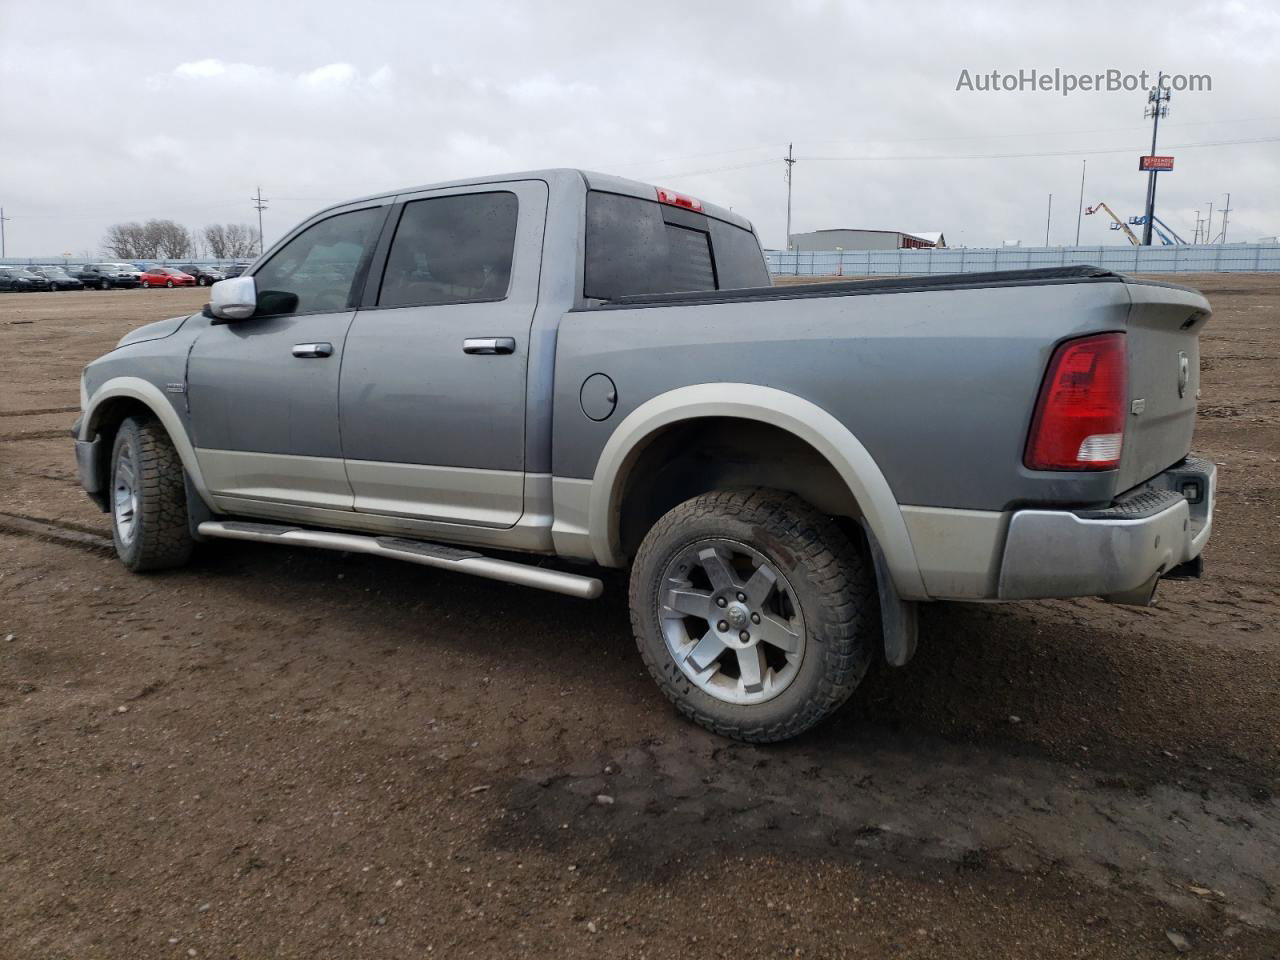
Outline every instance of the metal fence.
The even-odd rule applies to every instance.
[[[1027,247],[911,249],[885,251],[765,251],[769,269],[773,275],[820,276],[912,275],[996,271],[1087,264],[1122,272],[1139,273],[1230,272],[1280,272],[1280,244],[1215,244],[1207,245]]]
[[[191,258],[120,258],[109,255],[94,257],[68,257],[59,255],[43,257],[14,257],[0,258],[0,266],[62,266],[67,267],[98,263],[125,263],[137,266],[173,266],[192,265],[208,267],[221,267],[251,263],[255,257],[213,259],[201,257]]]

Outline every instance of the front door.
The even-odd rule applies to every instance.
[[[352,510],[354,497],[343,467],[338,408],[339,374],[354,309],[388,205],[384,203],[324,216],[302,228],[254,272],[259,309],[250,319],[208,326],[195,341],[188,363],[189,406],[197,459],[208,487],[222,509],[262,514],[273,504]]]
[[[530,330],[536,303],[548,189],[543,181],[520,181],[441,190],[403,196],[382,276],[372,285],[347,337],[341,384],[341,432],[356,511],[480,526],[510,527],[523,513],[525,399]]]

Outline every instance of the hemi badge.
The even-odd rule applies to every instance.
[[[1145,410],[1145,398],[1139,398],[1131,401],[1131,414],[1136,416],[1142,414]]]
[[[182,382],[166,383],[166,391],[170,393],[179,394],[184,394],[186,390],[186,384]]]

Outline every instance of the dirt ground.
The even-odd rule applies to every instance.
[[[588,602],[362,557],[228,543],[208,546],[189,569],[165,575],[131,576],[103,548],[109,525],[78,489],[68,428],[76,413],[79,369],[134,325],[197,309],[204,291],[122,291],[0,296],[0,957],[678,957],[1113,958],[1174,956],[1280,958],[1280,277],[1206,274],[1182,278],[1208,294],[1217,312],[1204,333],[1203,398],[1195,449],[1220,464],[1218,511],[1203,582],[1163,584],[1154,607],[1139,610],[1090,600],[978,606],[936,604],[925,610],[921,651],[906,669],[877,668],[835,721],[794,742],[763,748],[725,742],[678,719],[647,678],[629,634],[623,579],[610,576],[603,600]]]

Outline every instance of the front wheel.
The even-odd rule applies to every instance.
[[[168,280],[166,283],[166,287],[169,288],[173,288],[175,285],[173,280]]]
[[[103,291],[110,289],[110,282],[104,279],[99,282],[99,289]]]
[[[857,545],[831,520],[794,495],[774,490],[715,491],[684,502],[659,520],[644,539],[633,566],[630,585],[631,618],[641,656],[657,684],[682,714],[719,734],[746,741],[767,742],[790,738],[817,724],[846,701],[865,674],[881,641],[875,573],[864,545]]]
[[[140,285],[144,288],[150,288],[150,281],[146,280],[142,280]]]
[[[154,418],[129,417],[120,425],[113,446],[110,483],[113,541],[118,557],[135,573],[183,566],[190,557],[194,545],[189,531],[183,466],[171,439]]]

